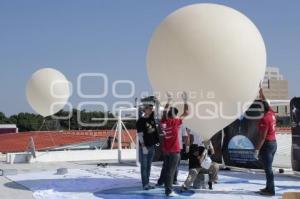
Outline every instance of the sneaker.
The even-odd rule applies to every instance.
[[[149,189],[155,189],[155,186],[150,185],[148,184]]]
[[[265,188],[261,189],[260,188],[260,192],[266,192],[268,190]]]
[[[187,191],[189,189],[183,185],[182,185],[180,189],[180,191],[181,193]]]
[[[154,189],[154,187],[148,184],[144,186],[143,189],[145,190]]]
[[[272,193],[266,190],[264,191],[260,191],[259,194],[265,196],[275,196],[275,193]]]
[[[166,193],[166,196],[169,197],[177,197],[180,196],[173,191],[169,193]]]
[[[144,185],[146,186],[143,186],[144,191],[145,190],[149,190],[149,186],[148,185]]]

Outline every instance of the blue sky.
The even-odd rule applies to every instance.
[[[33,72],[42,67],[53,67],[63,72],[76,88],[76,79],[79,74],[89,72],[106,73],[109,79],[109,87],[111,88],[111,82],[120,79],[127,79],[135,82],[137,93],[151,90],[146,71],[146,54],[148,43],[155,28],[172,11],[189,4],[205,2],[212,2],[227,5],[240,11],[250,18],[260,30],[265,41],[268,55],[268,66],[274,66],[279,67],[285,78],[289,80],[289,88],[290,96],[300,95],[299,87],[300,83],[300,60],[299,56],[300,48],[300,1],[294,0],[287,1],[283,0],[274,1],[268,0],[202,1],[180,0],[153,0],[149,1],[133,0],[120,1],[114,0],[96,0],[34,1],[0,0],[0,89],[1,93],[0,102],[0,110],[9,115],[24,111],[33,112],[26,100],[25,89],[26,83]],[[83,86],[87,93],[94,93],[101,89],[101,82],[94,80],[86,82]],[[79,98],[75,92],[69,101],[75,106],[85,99]],[[113,101],[112,96],[101,100],[109,103]]]

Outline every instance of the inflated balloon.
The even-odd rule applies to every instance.
[[[149,45],[147,61],[148,75],[154,91],[160,94],[161,101],[166,99],[164,93],[168,91],[174,94],[174,102],[180,101],[180,92],[185,91],[189,93],[189,98],[191,113],[190,117],[184,121],[187,126],[201,134],[204,139],[208,139],[223,128],[239,117],[250,105],[256,97],[258,93],[259,82],[263,79],[266,65],[266,52],[264,42],[259,31],[253,23],[245,16],[241,13],[231,8],[225,6],[214,4],[194,4],[177,10],[164,19],[154,33]]]
[[[68,81],[64,75],[60,72],[54,69],[50,68],[44,68],[37,71],[32,75],[27,84],[26,92],[28,101],[34,111],[45,117],[54,114],[63,108],[66,104],[70,95],[70,85]]]

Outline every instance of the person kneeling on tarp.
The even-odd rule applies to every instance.
[[[206,188],[205,183],[205,174],[208,174],[209,178],[208,185],[209,185],[209,189],[213,189],[212,188],[213,183],[217,183],[218,177],[219,165],[215,162],[211,162],[209,169],[208,169],[201,167],[201,168],[195,181],[194,182],[193,186],[195,189],[199,189],[201,186],[201,184],[203,188]],[[214,153],[214,149],[212,144],[210,140],[203,142],[204,146],[207,151],[207,154],[209,157],[213,155]]]
[[[185,191],[186,190],[193,184],[193,188],[198,189],[200,188],[200,183],[204,184],[204,175],[202,174],[209,174],[209,180],[208,184],[210,189],[212,189],[212,184],[216,182],[218,178],[217,174],[219,169],[218,163],[212,162],[209,156],[214,154],[214,150],[213,146],[210,141],[207,141],[203,142],[203,140],[201,136],[197,133],[192,131],[191,129],[187,128],[187,131],[189,135],[190,139],[189,138],[190,144],[191,145],[187,145],[187,148],[189,148],[188,157],[189,155],[189,174],[185,182],[182,186],[181,191]],[[205,156],[204,152],[208,152],[208,157],[207,155]]]
[[[187,178],[181,188],[181,192],[188,190],[188,189],[194,182],[198,176],[199,172],[201,168],[201,162],[203,161],[204,157],[204,153],[205,149],[203,146],[199,146],[195,144],[191,144],[190,146],[189,157],[189,172]]]

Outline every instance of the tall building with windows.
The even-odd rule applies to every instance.
[[[273,67],[267,67],[265,73],[263,84],[263,85],[266,89],[268,86],[268,81],[271,80],[283,80],[283,76],[284,75],[280,74],[279,68]]]
[[[271,67],[267,67],[264,78],[263,85],[264,93],[267,99],[274,100],[285,100],[289,99],[288,88],[288,81],[284,79],[283,75],[281,74],[280,73],[279,68]],[[278,115],[282,116],[286,116],[289,115],[289,106],[277,106],[279,107],[274,107],[274,108]]]

